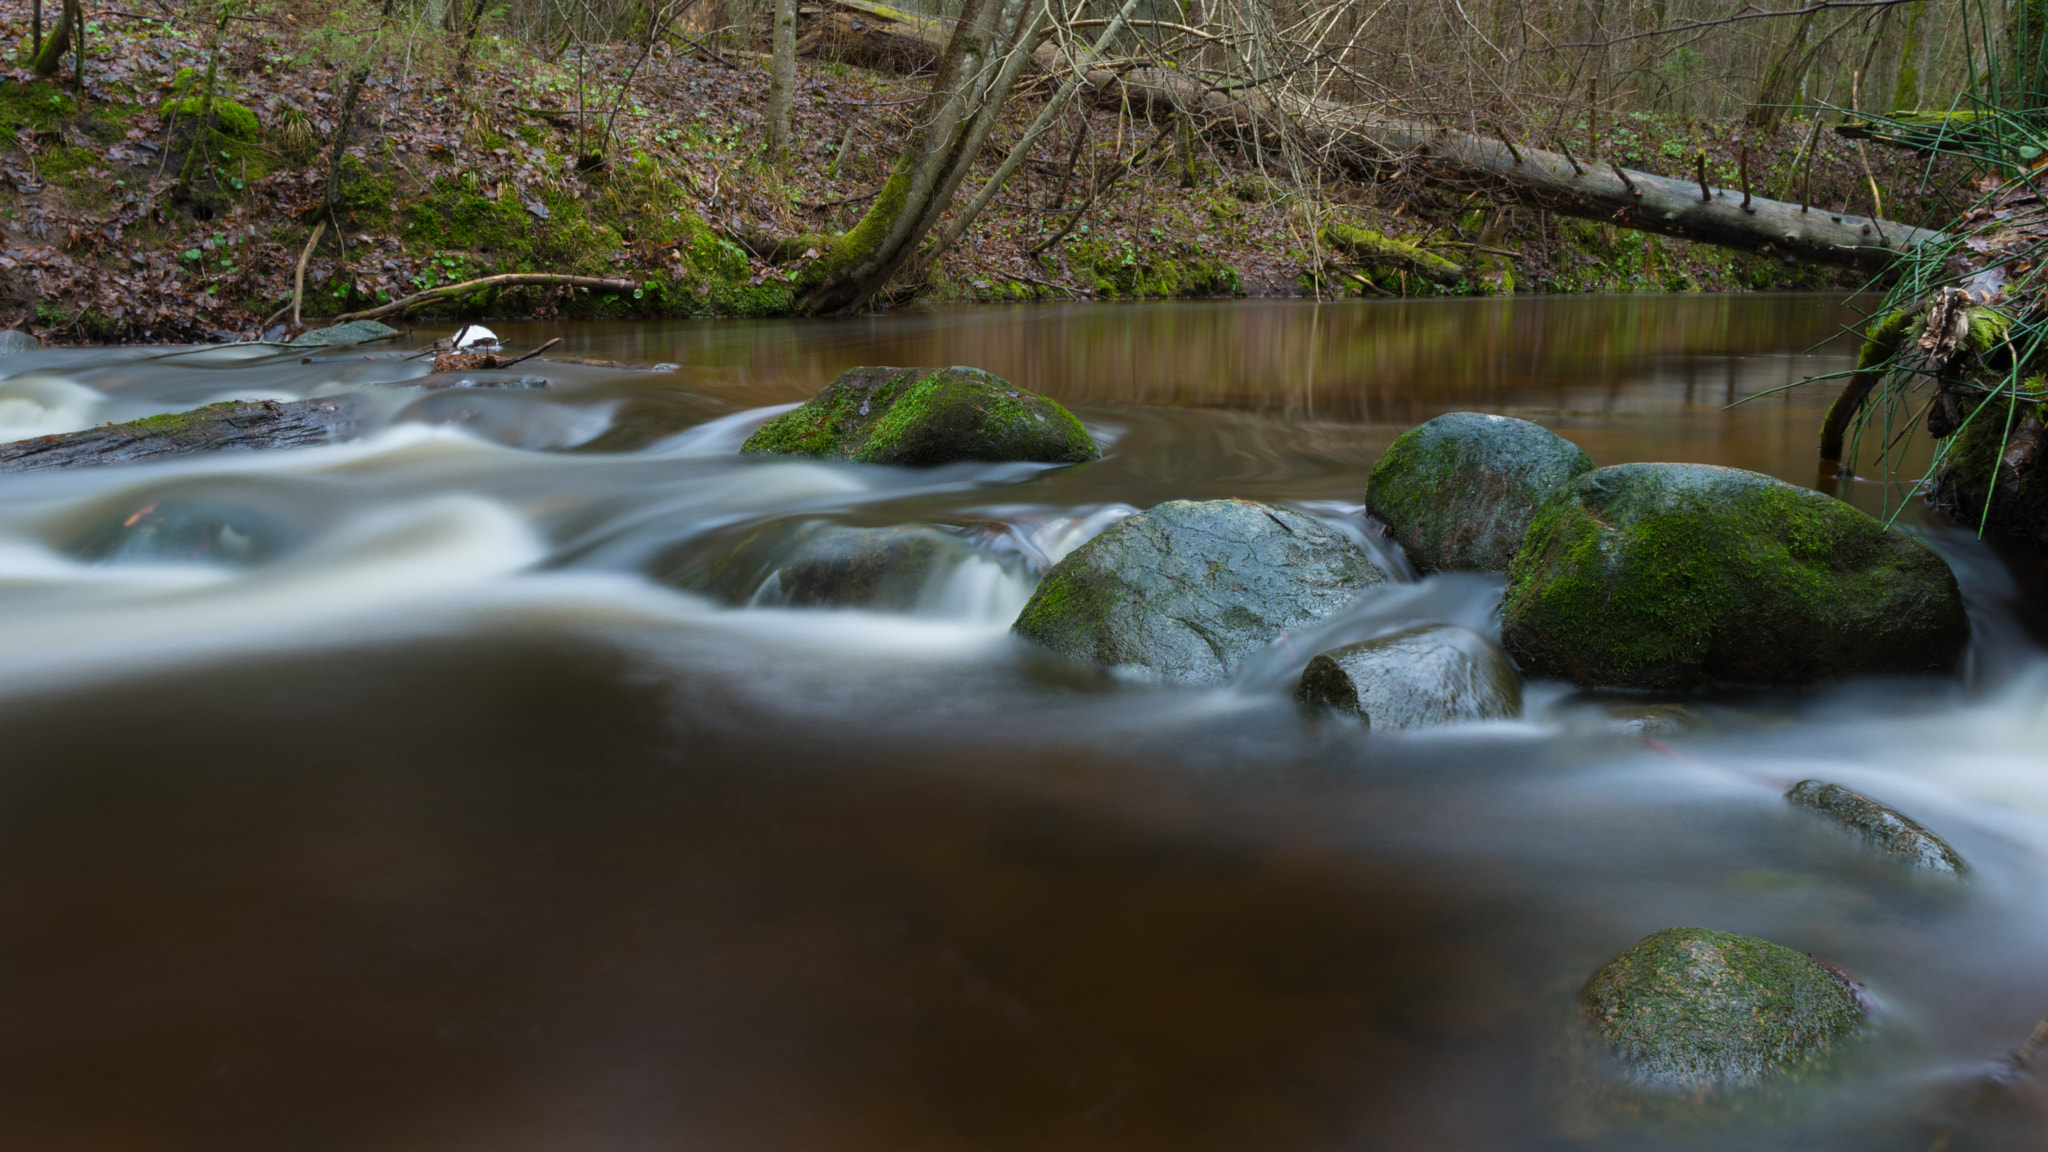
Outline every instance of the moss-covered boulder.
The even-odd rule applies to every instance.
[[[253,111],[240,103],[216,96],[213,105],[215,130],[222,135],[234,139],[252,141],[258,138],[261,132],[260,121]],[[205,101],[201,96],[195,95],[166,102],[159,113],[166,121],[175,116],[182,125],[196,131],[205,115]]]
[[[848,370],[811,400],[767,422],[743,443],[741,453],[802,456],[904,466],[929,466],[959,461],[1075,463],[1098,459],[1101,452],[1078,419],[1055,401],[1017,387],[988,372],[964,366],[940,369],[865,367]]]
[[[307,331],[291,342],[293,347],[310,347],[344,345],[385,340],[400,334],[398,329],[373,320],[360,320]]]
[[[1227,499],[1204,502],[1170,501],[1116,524],[1060,560],[1046,575],[1013,626],[1017,634],[1067,656],[1183,683],[1217,683],[1231,679],[1247,658],[1286,632],[1306,627],[1341,609],[1360,593],[1386,581],[1357,543],[1301,513],[1253,501]]]
[[[1620,1077],[1639,1088],[1662,1093],[1686,1094],[1758,1087],[1809,1073],[1860,1035],[1866,1017],[1857,992],[1834,971],[1802,953],[1768,941],[1704,928],[1680,927],[1648,935],[1593,975],[1578,997],[1582,1017],[1605,1046]]]
[[[1302,703],[1331,707],[1383,730],[1516,717],[1521,711],[1521,680],[1505,653],[1486,637],[1457,625],[1426,625],[1320,653],[1308,663],[1295,694]]]
[[[1593,462],[1580,448],[1555,433],[1528,421],[1488,414],[1457,412],[1442,415],[1402,434],[1388,448],[1369,475],[1365,500],[1368,512],[1384,523],[1420,573],[1461,569],[1504,570],[1520,546],[1538,505],[1560,486],[1593,469]]]
[[[808,607],[858,607],[901,611],[914,608],[934,582],[973,554],[973,548],[960,537],[933,526],[909,525],[863,528],[819,520],[777,520],[759,526],[713,560],[679,575],[675,583],[736,605]]]
[[[1969,870],[1960,856],[1944,841],[1907,816],[1840,785],[1811,779],[1799,782],[1785,794],[1786,800],[1795,806],[1828,819],[1854,835],[1878,855],[1912,869],[1938,875],[1960,877]]]
[[[1930,674],[1952,670],[1968,640],[1968,625],[1955,577],[1926,545],[1837,500],[1757,473],[1707,465],[1629,464],[1595,470],[1560,488],[1539,510],[1508,572],[1502,642],[1526,674],[1596,685],[1673,689],[1712,683],[1800,685],[1853,674]]]

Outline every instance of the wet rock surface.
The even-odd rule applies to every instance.
[[[1098,459],[1101,451],[1079,421],[1060,404],[979,369],[959,367],[937,369],[865,367],[849,370],[808,402],[767,422],[742,444],[742,454],[790,455],[904,466],[933,466],[957,461],[1075,463]]]
[[[974,548],[961,537],[929,525],[857,527],[819,520],[782,521],[761,525],[715,559],[678,579],[683,586],[737,605],[804,607],[857,607],[898,611],[913,609],[937,577],[974,555]]]
[[[1571,481],[1542,505],[1512,565],[1503,606],[1503,644],[1526,674],[1592,685],[1671,689],[1714,683],[1800,685],[1855,674],[1931,674],[1952,670],[1970,633],[1955,578],[1944,561],[1924,544],[1833,498],[1756,473],[1709,465],[1631,464],[1599,469]]]
[[[376,321],[363,320],[308,331],[290,342],[293,347],[307,347],[330,346],[361,343],[385,339],[399,334],[400,330]]]
[[[1521,711],[1521,680],[1505,653],[1489,639],[1467,628],[1448,624],[1420,626],[1316,655],[1304,671],[1296,695],[1302,703],[1329,707],[1356,717],[1375,728],[1394,729],[1517,717]]]
[[[1015,633],[1071,658],[1132,670],[1183,683],[1220,683],[1234,676],[1246,658],[1286,632],[1314,624],[1387,579],[1355,541],[1301,513],[1253,501],[1229,499],[1203,502],[1172,501],[1115,524],[1065,557],[1049,571],[1014,625]]]
[[[1598,971],[1578,997],[1582,1017],[1604,1044],[1622,1078],[1640,1088],[1676,1094],[1759,1087],[1775,1081],[1798,1078],[1850,1043],[1861,1031],[1865,1014],[1857,992],[1835,971],[1801,952],[1764,940],[1703,928],[1680,926],[1648,935]]]
[[[1907,816],[1840,785],[1811,779],[1800,782],[1785,793],[1785,799],[1795,806],[1827,818],[1859,838],[1878,855],[1918,871],[1955,877],[1966,875],[1968,868],[1960,856],[1947,843]]]
[[[1520,546],[1538,505],[1559,486],[1595,468],[1588,454],[1556,433],[1530,422],[1498,415],[1460,412],[1442,415],[1399,436],[1376,464],[1367,483],[1367,512],[1384,522],[1419,573],[1460,569],[1504,570]]]
[[[11,355],[39,351],[42,346],[40,340],[28,333],[13,329],[0,329],[0,356]]]

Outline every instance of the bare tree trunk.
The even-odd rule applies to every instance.
[[[1783,120],[1786,106],[1798,91],[1799,79],[1805,64],[1810,30],[1816,13],[1811,13],[1796,21],[1783,47],[1776,55],[1760,85],[1755,100],[1746,115],[1748,122],[1759,130],[1767,132],[1776,128]]]
[[[915,254],[919,243],[941,218],[993,129],[1002,106],[1031,58],[1036,23],[1044,9],[1043,0],[966,0],[942,56],[929,94],[920,107],[900,160],[861,222],[834,241],[824,257],[824,276],[805,294],[804,307],[815,313],[843,312],[865,305]]]
[[[766,147],[767,157],[772,164],[781,165],[787,160],[792,128],[793,91],[795,80],[796,0],[774,0],[772,40],[772,60]]]

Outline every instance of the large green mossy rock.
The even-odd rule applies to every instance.
[[[756,528],[722,554],[676,581],[685,587],[737,605],[804,607],[856,607],[885,610],[914,609],[935,580],[972,556],[974,549],[961,538],[932,526],[910,525],[864,528],[811,519],[807,521],[773,521]]]
[[[1521,710],[1521,679],[1504,652],[1486,637],[1457,625],[1424,625],[1321,653],[1310,660],[1295,694],[1302,703],[1330,707],[1380,729],[1399,729],[1517,717]]]
[[[960,367],[938,369],[865,367],[848,370],[811,400],[767,422],[741,445],[742,454],[790,455],[905,466],[932,466],[956,461],[1074,463],[1098,459],[1101,452],[1078,419],[1059,404],[979,369]]]
[[[1838,975],[1803,953],[1760,939],[1703,928],[1680,927],[1647,935],[1595,974],[1578,996],[1581,1016],[1603,1043],[1621,1079],[1657,1093],[1685,1094],[1760,1087],[1809,1073],[1859,1035],[1866,1019],[1857,993]]]
[[[1947,565],[1924,544],[1831,497],[1751,472],[1707,465],[1629,464],[1595,470],[1559,489],[1539,510],[1511,567],[1503,608],[1503,644],[1527,674],[1595,685],[1672,689],[1712,683],[1799,685],[1855,674],[1928,674],[1952,670],[1970,634],[1957,583]]]
[[[1559,487],[1595,467],[1584,451],[1555,433],[1528,421],[1488,414],[1460,412],[1441,415],[1399,436],[1376,464],[1367,482],[1367,511],[1384,523],[1420,573],[1461,569],[1504,570],[1520,546],[1538,505]]]
[[[1340,533],[1298,512],[1252,501],[1227,499],[1204,502],[1172,501],[1126,519],[1080,546],[1050,569],[1014,624],[1015,633],[1069,657],[1184,683],[1220,683],[1233,677],[1247,658],[1285,633],[1315,624],[1386,580],[1361,547]]]
[[[1960,877],[1968,871],[1961,857],[1944,841],[1904,814],[1840,785],[1811,779],[1799,782],[1785,794],[1786,800],[1795,806],[1824,817],[1851,833],[1879,856],[1912,869],[1936,875]]]

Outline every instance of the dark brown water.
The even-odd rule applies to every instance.
[[[359,446],[5,480],[0,518],[0,1147],[32,1149],[1104,1149],[1929,1148],[1950,1114],[1968,1117],[1952,1147],[2035,1148],[2045,1135],[2028,1076],[1958,1112],[1955,1093],[2020,1043],[2048,1008],[2043,846],[2048,846],[2048,664],[2025,632],[2011,568],[1962,532],[1924,526],[1964,580],[1979,632],[1968,677],[1704,701],[1710,728],[1659,747],[1613,737],[1561,686],[1533,685],[1525,721],[1419,734],[1364,733],[1306,719],[1285,698],[1298,661],[1280,652],[1225,690],[1119,684],[1067,666],[1005,635],[1035,576],[1006,559],[970,562],[908,614],[722,607],[651,580],[763,519],[805,513],[865,523],[992,519],[1054,556],[1129,509],[1176,497],[1259,496],[1355,526],[1365,471],[1397,432],[1447,409],[1498,411],[1547,423],[1606,463],[1652,459],[1734,463],[1809,484],[1825,385],[1724,405],[1847,364],[1847,346],[1814,347],[1855,316],[1830,298],[1794,296],[1043,308],[888,315],[845,322],[499,328],[516,346],[561,333],[567,355],[681,365],[663,373],[548,366],[545,392],[385,388],[417,370],[387,362],[60,353],[0,366],[0,422],[19,435],[238,396],[378,388],[392,427]],[[1584,976],[1645,932],[1688,923],[1758,934],[1842,963],[1871,987],[1881,1029],[1871,1057],[1794,1109],[1690,1130],[1589,1124],[1562,1083],[1557,1041]],[[957,467],[922,473],[737,459],[733,449],[765,414],[858,363],[973,363],[1064,399],[1113,447],[1082,468]],[[1960,892],[1903,882],[1784,809],[1778,791],[1807,775],[1839,780],[1907,808],[1977,866]],[[1334,623],[1327,636],[1369,633],[1399,619],[1491,620],[1498,580],[1470,575],[1399,585]],[[173,510],[215,530],[136,534]],[[1874,482],[1841,493],[1875,512],[1888,502]]]

